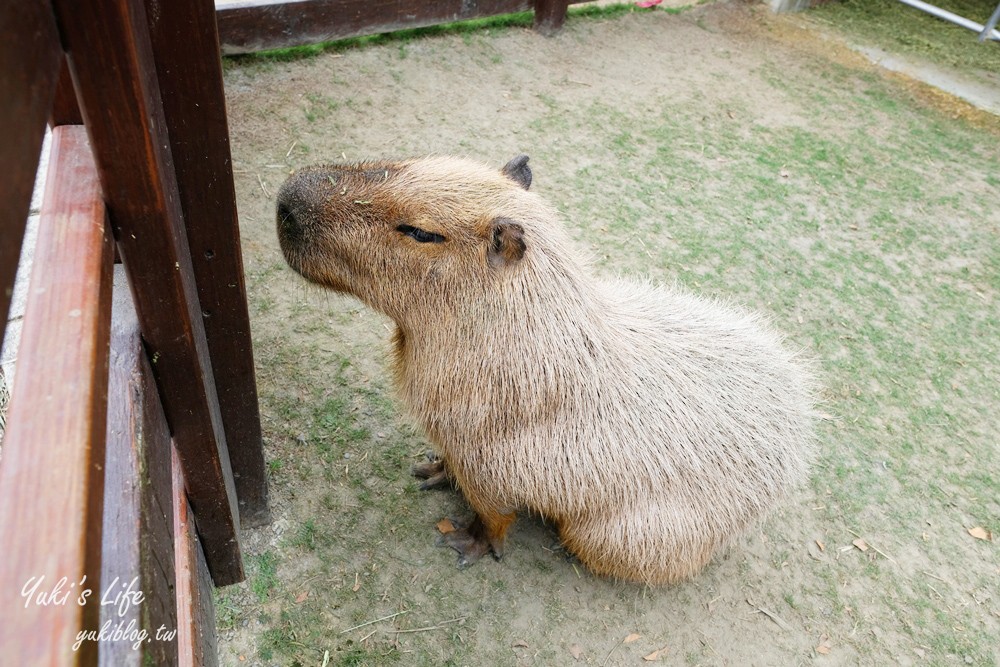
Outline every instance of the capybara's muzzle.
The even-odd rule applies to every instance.
[[[297,246],[303,239],[302,229],[291,207],[284,202],[279,200],[277,207],[277,220],[278,234],[283,241]]]

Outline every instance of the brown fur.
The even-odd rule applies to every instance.
[[[702,568],[716,550],[753,523],[804,478],[812,428],[811,377],[761,317],[675,288],[633,281],[595,278],[567,239],[554,211],[526,188],[532,179],[523,156],[497,171],[468,160],[442,157],[304,169],[287,180],[278,197],[278,232],[288,263],[309,280],[356,297],[396,321],[393,368],[400,396],[424,428],[477,516],[474,522],[449,539],[467,564],[490,551],[499,556],[516,510],[529,509],[555,522],[566,546],[596,573],[660,585],[690,576]]]

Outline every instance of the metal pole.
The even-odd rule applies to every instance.
[[[1000,18],[1000,3],[994,11],[983,30],[978,37],[978,41],[982,42],[986,40],[994,30],[993,30]]]
[[[990,27],[988,30],[982,25],[953,13],[919,0],[898,0],[905,4],[923,11],[942,19],[956,24],[981,34],[981,40],[985,38],[996,40],[1000,40],[1000,33]],[[999,18],[996,11],[993,18]],[[1000,12],[1000,6],[997,11]],[[996,22],[994,19],[994,26]]]

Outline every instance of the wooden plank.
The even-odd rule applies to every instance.
[[[62,57],[57,84],[49,120],[50,126],[69,125],[80,125],[84,123],[81,111],[76,99],[76,95],[67,59]]]
[[[94,150],[103,189],[122,260],[128,272],[143,335],[164,408],[185,469],[189,495],[214,581],[220,586],[243,580],[243,570],[239,544],[238,506],[179,199],[143,4],[126,0],[96,0],[92,2],[54,1],[79,101]]]
[[[213,0],[147,0],[147,11],[158,8],[150,32],[182,208],[223,423],[238,499],[242,527],[263,525],[269,520],[267,483],[236,204],[222,74]]]
[[[123,266],[115,266],[108,391],[107,447],[105,470],[105,502],[103,523],[102,596],[111,602],[121,595],[120,603],[101,606],[101,628],[125,630],[125,640],[101,642],[99,664],[111,667],[176,664],[177,660],[175,587],[171,458],[173,445],[142,343],[138,323]],[[135,645],[129,627],[144,633],[150,641]],[[141,603],[133,597],[134,592],[142,592]]]
[[[298,1],[244,0],[219,5],[217,9],[219,33],[223,54],[235,54],[287,47],[412,28],[424,27],[449,22],[531,10],[535,4],[530,0],[438,0],[420,3],[404,0],[306,0]]]
[[[0,48],[0,125],[4,137],[0,144],[0,161],[5,175],[0,180],[0,201],[4,202],[0,216],[0,343],[4,337],[30,202],[49,109],[52,102],[62,52],[50,4],[44,0],[21,0],[0,3],[0,26],[4,27]]]
[[[216,625],[211,582],[202,549],[193,528],[194,518],[186,498],[183,473],[175,451],[172,468],[174,499],[174,522],[176,565],[177,617],[178,667],[215,667],[218,663]]]
[[[536,0],[535,5],[535,18],[534,22],[536,30],[545,35],[551,35],[557,32],[562,26],[565,21],[569,2],[566,0]]]
[[[108,346],[113,254],[96,170],[83,127],[66,126],[54,129],[45,196],[42,207],[18,365],[0,468],[0,538],[6,547],[0,575],[0,608],[6,610],[0,633],[5,665],[90,665],[96,662],[97,642],[84,641],[73,651],[80,630],[97,628],[100,577]],[[84,590],[94,594],[78,605]]]

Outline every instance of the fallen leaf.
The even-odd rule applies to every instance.
[[[295,599],[295,603],[301,603],[307,599],[308,595],[308,591],[302,591]]]
[[[830,653],[830,649],[828,646],[824,645],[820,645],[815,648],[816,652],[823,655],[827,655]]]
[[[869,547],[865,541],[861,538],[857,538],[851,543],[858,549],[863,552],[867,551]]]
[[[993,542],[993,537],[991,532],[982,527],[976,527],[967,530],[972,537],[981,540]]]
[[[630,643],[635,641],[642,637],[637,633],[632,633],[625,637],[622,643]]]
[[[783,178],[787,178],[791,175],[790,174],[787,170],[782,169],[780,172],[780,176]]]
[[[244,655],[240,655],[238,660],[242,662],[246,660],[246,658]]]
[[[650,662],[657,661],[660,657],[666,654],[667,649],[668,648],[664,647],[653,652],[643,657],[643,661]]]
[[[436,527],[441,534],[447,534],[453,532],[455,532],[456,528],[452,521],[448,518],[444,518],[437,523]]]
[[[529,647],[528,643],[522,640],[518,640],[512,644],[513,649],[514,648],[527,648]]]
[[[571,656],[576,660],[580,660],[583,655],[583,650],[581,646],[577,644],[573,644],[569,649]]]

